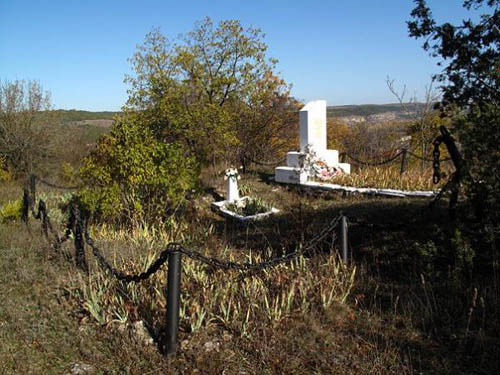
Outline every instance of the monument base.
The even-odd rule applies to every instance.
[[[280,166],[275,169],[275,181],[280,183],[301,184],[305,182],[310,178],[318,177],[322,179],[332,177],[338,174],[339,170],[344,173],[350,174],[350,164],[344,163],[339,163],[339,151],[327,149],[326,118],[326,100],[318,100],[306,104],[299,112],[299,120],[300,152],[287,152],[287,166]]]
[[[351,165],[348,163],[338,163],[338,167],[346,174],[350,174],[351,170]]]
[[[275,168],[275,181],[281,183],[294,183],[292,184],[302,183],[306,182],[308,178],[307,172],[300,169],[300,168],[295,167],[284,166]]]

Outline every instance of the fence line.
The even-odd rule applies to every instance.
[[[198,251],[186,248],[182,244],[173,242],[168,244],[146,271],[134,275],[126,274],[112,266],[106,259],[91,237],[88,230],[88,223],[81,210],[77,199],[71,199],[68,209],[69,215],[63,236],[59,235],[52,224],[46,204],[43,200],[39,198],[37,211],[35,210],[36,196],[36,176],[32,175],[23,193],[22,219],[29,226],[29,211],[36,220],[41,220],[42,233],[50,243],[49,230],[55,240],[52,244],[52,249],[59,252],[63,243],[67,241],[73,233],[76,265],[88,274],[89,270],[85,256],[85,244],[89,245],[101,268],[123,283],[138,282],[145,280],[155,273],[168,261],[166,344],[164,348],[167,355],[174,355],[177,349],[177,335],[178,331],[181,264],[182,254],[215,268],[247,272],[271,268],[291,260],[312,250],[319,243],[331,235],[333,244],[337,239],[336,230],[341,222],[346,223],[345,215],[341,214],[337,216],[304,246],[286,255],[257,263],[239,263],[206,256]],[[347,243],[346,232],[341,231],[343,242]],[[347,254],[347,249],[342,248],[343,254]]]
[[[48,183],[31,174],[23,193],[22,219],[28,227],[30,211],[34,218],[41,221],[42,233],[50,243],[49,231],[56,241],[52,243],[52,249],[58,253],[61,249],[62,244],[68,240],[73,233],[76,265],[88,274],[89,270],[85,256],[85,243],[89,246],[100,267],[118,280],[125,283],[140,282],[147,279],[154,274],[168,261],[167,290],[167,313],[166,344],[163,348],[167,355],[174,355],[177,349],[177,339],[179,319],[180,280],[181,270],[181,260],[183,254],[194,260],[199,261],[214,268],[244,272],[260,270],[273,267],[291,260],[312,250],[321,242],[331,235],[331,245],[338,241],[337,231],[339,233],[342,258],[345,264],[349,262],[348,241],[348,225],[354,225],[389,230],[400,229],[404,226],[410,226],[421,215],[416,215],[410,223],[401,223],[395,227],[372,224],[348,218],[341,212],[335,217],[315,236],[304,245],[285,255],[257,263],[239,263],[206,256],[198,251],[186,248],[180,243],[170,242],[149,267],[146,271],[136,274],[126,274],[111,265],[106,259],[89,234],[88,223],[81,210],[79,200],[73,197],[70,202],[68,209],[69,217],[65,227],[64,233],[61,237],[51,222],[46,203],[39,198],[37,210],[35,210],[36,196],[36,181],[46,184]],[[451,179],[421,212],[431,209],[455,181]],[[54,184],[47,185],[63,189],[70,189],[74,187],[61,187]]]
[[[55,240],[51,247],[57,252],[61,249],[62,244],[73,234],[74,238],[75,256],[77,265],[86,272],[90,272],[85,257],[85,244],[89,245],[100,266],[119,280],[126,283],[143,281],[153,275],[168,261],[167,306],[166,355],[174,355],[177,349],[177,337],[179,321],[179,310],[181,263],[182,254],[215,268],[242,271],[252,271],[270,268],[291,260],[306,252],[311,250],[328,236],[332,234],[332,244],[337,240],[336,231],[340,226],[340,236],[343,262],[348,263],[348,218],[342,213],[332,219],[330,223],[317,235],[304,246],[284,256],[257,263],[239,263],[206,256],[198,251],[185,248],[182,244],[173,242],[168,244],[146,271],[135,275],[125,274],[111,265],[106,259],[90,236],[88,229],[88,223],[80,208],[80,202],[75,197],[70,201],[68,221],[63,235],[58,234],[51,222],[46,204],[41,198],[38,203],[37,211],[35,211],[36,195],[36,180],[51,187],[61,189],[77,189],[84,186],[60,186],[41,179],[35,175],[31,175],[23,192],[22,219],[28,227],[30,211],[34,218],[41,221],[43,235],[49,240],[49,230]],[[449,189],[453,193],[450,202],[450,209],[456,203],[460,173],[461,157],[452,138],[446,128],[440,127],[442,135],[434,141],[433,165],[434,169],[434,181],[439,180],[439,146],[443,141],[447,146],[457,170],[455,174],[434,198],[424,210],[431,208]],[[377,162],[376,165],[388,164],[403,154],[401,173],[403,173],[406,154],[415,155],[404,149],[385,161]],[[350,223],[360,225],[371,226],[359,221]],[[357,162],[364,163],[347,154],[346,155]],[[411,223],[406,223],[402,225],[411,225]]]

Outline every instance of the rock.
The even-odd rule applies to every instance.
[[[220,343],[216,341],[209,341],[204,344],[204,350],[208,352],[213,351],[218,351],[219,349]]]
[[[182,341],[180,347],[181,345],[181,349],[183,349],[183,350],[187,348],[190,343],[189,340],[185,339],[187,340],[184,340]]]
[[[154,341],[153,340],[145,326],[143,321],[141,320],[134,322],[132,325],[132,330],[137,339],[142,342],[146,345],[152,345]]]
[[[88,364],[80,363],[75,363],[72,368],[71,370],[71,374],[74,375],[88,375],[95,374],[95,370],[96,371],[94,367]]]

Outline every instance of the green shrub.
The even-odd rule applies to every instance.
[[[183,147],[176,143],[164,143],[154,136],[148,125],[148,120],[143,118],[140,114],[131,112],[117,118],[110,133],[100,138],[96,150],[87,157],[81,170],[81,176],[86,185],[81,194],[82,202],[95,217],[110,222],[118,223],[136,221],[157,221],[167,216],[169,209],[177,206],[183,199],[187,191],[194,188],[199,175],[197,163],[185,153]]]
[[[21,218],[22,210],[22,201],[21,199],[11,202],[10,201],[2,206],[0,209],[0,222],[14,221],[19,219]]]

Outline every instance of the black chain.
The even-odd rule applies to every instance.
[[[68,240],[72,232],[69,221],[65,233],[61,238],[52,224],[45,201],[40,198],[37,211],[36,213],[34,207],[36,199],[36,184],[34,175],[32,175],[29,180],[28,189],[24,189],[23,198],[22,218],[27,224],[28,216],[28,212],[31,210],[33,217],[38,220],[41,220],[42,232],[47,240],[50,241],[48,234],[49,229],[55,239],[55,243],[51,245],[55,251],[58,251],[63,243]]]
[[[308,245],[286,255],[258,263],[239,263],[228,261],[224,261],[217,258],[208,257],[197,251],[185,248],[182,244],[176,243],[170,243],[165,250],[162,251],[158,257],[145,272],[133,275],[125,274],[111,265],[106,259],[90,237],[87,228],[85,230],[85,236],[86,242],[92,249],[92,253],[97,259],[102,268],[106,270],[119,280],[126,283],[137,282],[145,280],[158,271],[163,264],[168,260],[168,255],[175,252],[180,252],[193,259],[201,262],[213,267],[227,270],[250,271],[261,270],[265,268],[270,268],[289,261],[310,250],[319,242],[326,238],[336,227],[342,216],[339,215],[315,237],[308,243]],[[333,242],[337,238],[334,232]]]
[[[437,137],[433,142],[434,147],[433,154],[433,183],[435,184],[439,183],[441,178],[440,165],[440,146],[442,142],[442,137]]]
[[[180,252],[196,260],[217,268],[245,271],[253,271],[272,267],[291,260],[311,249],[333,232],[332,244],[336,238],[334,231],[342,215],[338,216],[305,246],[284,256],[257,263],[238,263],[205,256],[198,251],[187,249],[180,243],[170,243],[167,247],[151,265],[146,271],[135,275],[126,274],[112,266],[106,259],[89,235],[88,228],[76,202],[72,202],[69,208],[70,216],[63,236],[59,237],[51,222],[46,205],[43,200],[39,200],[38,211],[35,213],[34,204],[36,191],[34,174],[30,179],[29,192],[26,188],[22,199],[26,207],[23,207],[23,212],[30,209],[35,218],[42,221],[42,232],[48,240],[48,229],[53,234],[56,240],[52,247],[56,250],[60,249],[63,242],[67,241],[72,232],[74,236],[77,264],[86,271],[88,270],[84,253],[84,242],[90,246],[101,267],[107,271],[119,280],[127,283],[143,281],[158,271],[168,259],[168,255],[174,252]]]
[[[360,160],[346,152],[344,152],[345,155],[357,164],[369,166],[378,166],[388,164],[392,162],[397,159],[397,158],[403,154],[403,151],[399,151],[396,155],[386,160],[381,161],[377,162],[372,162],[364,161]]]
[[[162,251],[158,257],[150,266],[146,271],[135,275],[126,274],[112,266],[106,259],[94,242],[90,237],[87,229],[85,229],[85,242],[91,247],[93,255],[96,257],[101,267],[107,271],[117,279],[126,283],[144,281],[159,270],[162,265],[166,263],[169,254],[180,251],[183,246],[175,243],[169,244],[166,249]]]
[[[289,253],[284,256],[278,257],[265,261],[257,263],[239,263],[228,261],[223,261],[219,259],[206,256],[197,251],[187,249],[181,246],[179,251],[193,259],[200,261],[215,268],[220,268],[228,270],[249,271],[261,270],[266,268],[270,268],[289,261],[313,249],[316,245],[316,244],[324,239],[331,233],[333,234],[333,239],[332,244],[335,240],[337,235],[333,231],[337,226],[342,216],[340,215],[331,221],[329,225],[327,226],[305,246],[300,248],[293,252]]]
[[[410,155],[420,160],[422,160],[428,162],[434,162],[434,157],[431,159],[418,155],[410,151],[408,151],[409,155]],[[440,162],[449,161],[452,159],[448,157],[449,158],[439,159]]]

